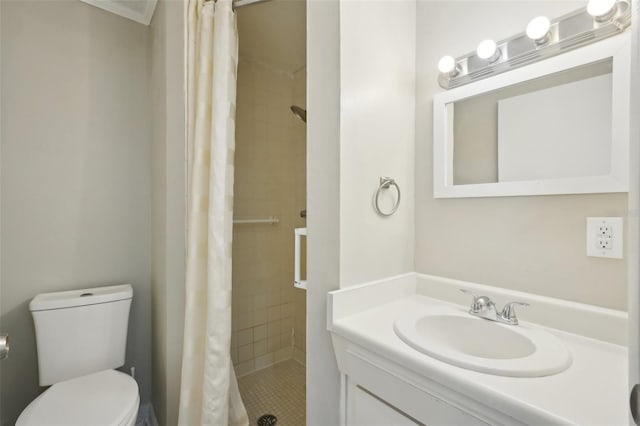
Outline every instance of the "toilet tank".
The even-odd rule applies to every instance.
[[[30,303],[29,307],[34,320],[37,349],[40,386],[46,386],[76,377],[108,369],[114,369],[124,365],[129,313],[133,292],[130,284],[69,291],[39,294]]]

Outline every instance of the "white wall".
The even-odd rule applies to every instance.
[[[142,401],[149,402],[151,381],[150,266],[150,174],[148,120],[148,29],[143,26],[79,2],[21,2],[1,2],[2,106],[1,183],[2,203],[1,276],[2,288],[2,329],[11,334],[12,356],[3,362],[1,389],[2,424],[12,424],[19,413],[39,392],[34,331],[28,303],[37,293],[118,283],[131,283],[135,289],[131,312],[126,367],[136,366]]]
[[[626,261],[586,257],[586,216],[627,216],[627,198],[626,194],[607,194],[471,199],[433,199],[432,160],[432,97],[442,90],[437,84],[437,61],[444,54],[459,56],[473,50],[478,42],[486,38],[502,39],[522,31],[531,18],[543,14],[553,18],[584,6],[584,1],[418,1],[416,60],[417,79],[416,94],[416,271],[476,282],[618,309],[626,309]]]
[[[338,288],[340,277],[340,207],[340,107],[339,0],[321,1],[309,1],[307,5],[307,73],[308,77],[307,94],[308,117],[307,126],[307,228],[308,232],[307,249],[307,371],[307,426],[339,425],[339,374],[329,334],[326,329],[326,304],[327,292]]]
[[[415,0],[369,1],[342,1],[340,5],[340,127],[340,250],[341,262],[340,283],[342,287],[414,270],[414,174],[415,52]],[[402,192],[401,206],[393,216],[384,218],[373,211],[372,197],[377,188],[380,176],[388,176],[397,180]]]
[[[627,246],[628,257],[633,260],[628,263],[628,271],[629,275],[628,292],[629,334],[629,350],[628,354],[629,370],[628,390],[630,394],[635,384],[640,382],[640,346],[640,300],[640,266],[638,262],[640,251],[640,167],[630,167],[629,213],[628,233],[630,240]],[[631,80],[631,117],[638,117],[640,113],[640,58],[640,29],[639,25],[632,25],[631,75],[636,77]],[[630,159],[635,165],[640,164],[640,122],[632,119],[630,137]],[[634,2],[632,20],[636,23],[640,18],[640,6],[639,2]],[[629,425],[633,424],[633,420],[629,414]]]
[[[2,95],[2,56],[1,52],[2,36],[2,8],[0,5],[0,237],[2,234],[2,177],[1,168],[2,160],[1,149],[4,131],[3,133],[2,123],[4,117],[2,112],[3,108]],[[5,333],[1,326],[3,325],[1,313],[2,301],[2,261],[1,263],[2,256],[1,251],[2,245],[0,242],[0,333]],[[0,426],[2,423],[3,416],[2,411],[2,404],[0,400]],[[0,390],[1,392],[2,370],[2,366],[0,363]]]
[[[339,424],[339,376],[329,334],[326,330],[326,293],[337,288],[413,270],[414,184],[413,158],[414,154],[415,44],[415,2],[410,0],[389,1],[309,1],[308,6],[308,84],[307,95],[309,114],[307,137],[308,204],[307,385],[307,425]],[[402,206],[395,215],[387,219],[376,216],[371,203],[380,176],[391,176],[397,180],[403,191]]]
[[[151,93],[152,115],[151,125],[152,191],[152,242],[153,258],[151,274],[152,298],[153,406],[160,425],[177,425],[182,352],[184,317],[185,201],[186,192],[184,98],[184,2],[160,0],[157,5],[151,25],[152,36],[151,59]]]

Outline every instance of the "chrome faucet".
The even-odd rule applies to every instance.
[[[460,289],[461,292],[471,295],[473,299],[469,312],[472,315],[493,321],[500,322],[505,324],[514,325],[518,325],[518,320],[516,316],[514,305],[529,306],[529,304],[524,302],[510,302],[505,305],[501,312],[498,311],[494,302],[489,297],[485,296],[476,297],[469,291],[465,289]]]

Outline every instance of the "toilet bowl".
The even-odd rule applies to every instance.
[[[48,388],[24,409],[17,421],[17,426],[135,426],[139,404],[138,384],[131,376],[115,370],[124,365],[129,312],[133,294],[132,287],[126,284],[114,286],[41,294],[36,296],[29,305],[34,321],[38,359],[39,384]]]
[[[126,374],[113,370],[107,370],[54,384],[33,401],[29,405],[21,414],[15,426],[131,426],[135,425],[139,404],[139,396],[137,382]]]

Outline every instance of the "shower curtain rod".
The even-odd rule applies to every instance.
[[[233,8],[235,9],[246,6],[254,5],[260,3],[271,1],[272,0],[234,0],[233,3]],[[204,3],[214,2],[217,0],[205,0]]]

